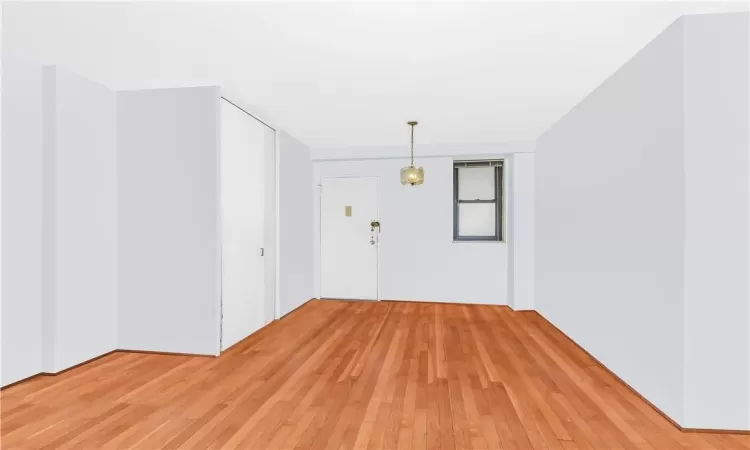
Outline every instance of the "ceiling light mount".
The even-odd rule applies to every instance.
[[[416,121],[410,121],[406,123],[411,127],[410,165],[401,169],[400,176],[402,185],[409,185],[414,186],[423,184],[424,180],[424,171],[422,167],[416,167],[414,164],[414,127],[419,123]]]

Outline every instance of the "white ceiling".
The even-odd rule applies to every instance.
[[[3,3],[3,44],[6,51],[42,63],[59,64],[113,88],[163,87],[208,84],[221,84],[227,96],[314,148],[406,145],[408,136],[407,120],[419,120],[417,143],[486,143],[534,139],[679,16],[688,13],[748,10],[748,2],[720,3],[505,2],[501,3],[125,3],[119,4]]]

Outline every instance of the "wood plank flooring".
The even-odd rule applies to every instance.
[[[504,307],[420,303],[312,301],[230,349],[218,358],[158,355],[117,352],[54,377],[38,377],[0,392],[2,448],[69,449],[203,449],[207,448],[270,449],[685,449],[750,449],[750,436],[681,432],[615,379],[536,313],[514,312]]]

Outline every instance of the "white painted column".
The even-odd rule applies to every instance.
[[[509,305],[516,310],[534,310],[534,237],[535,165],[535,153],[517,153],[508,159],[510,163],[506,171],[509,176],[508,186],[509,191],[506,197],[508,202],[507,235],[507,240],[509,247],[508,281],[509,295]]]

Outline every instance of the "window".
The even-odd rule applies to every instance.
[[[454,228],[453,237],[454,241],[503,241],[503,161],[468,161],[454,163]]]

